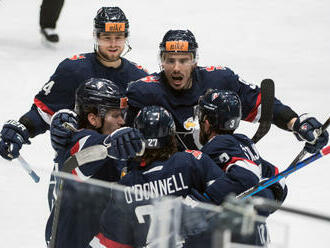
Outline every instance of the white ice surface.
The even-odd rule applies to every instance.
[[[326,0],[287,0],[267,1],[263,0],[199,1],[158,1],[139,0],[105,1],[75,0],[66,1],[58,23],[60,42],[56,48],[48,48],[41,44],[38,22],[40,1],[0,0],[0,125],[9,119],[17,119],[29,109],[36,94],[54,71],[59,62],[65,58],[79,53],[93,51],[92,21],[98,8],[102,6],[117,5],[123,9],[130,21],[132,51],[126,57],[144,66],[151,72],[158,70],[158,45],[167,29],[182,29],[189,28],[196,36],[199,43],[200,65],[227,65],[247,81],[259,84],[263,78],[272,78],[276,84],[276,97],[293,108],[298,113],[308,112],[317,116],[323,122],[329,115],[330,84],[329,79],[330,55],[330,2]],[[16,161],[10,163],[0,158],[0,247],[45,247],[44,238],[44,227],[48,215],[47,196],[47,185],[52,165],[53,152],[51,148],[48,132],[32,140],[32,145],[23,147],[21,154],[42,178],[37,185],[29,178]],[[285,205],[296,207],[323,214],[330,215],[330,202],[329,157],[318,161],[290,176],[287,181],[289,192]],[[273,238],[279,236],[273,222],[287,223],[289,227],[289,238],[287,247],[330,247],[330,223],[310,219],[277,212],[269,220]],[[303,144],[296,141],[294,136],[273,126],[270,132],[257,146],[263,157],[275,163],[282,171],[288,165],[302,148]],[[258,125],[244,124],[238,130],[252,136]]]

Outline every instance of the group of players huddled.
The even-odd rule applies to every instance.
[[[239,194],[265,179],[278,174],[278,168],[261,158],[253,142],[246,135],[234,133],[241,120],[259,122],[261,97],[260,88],[244,81],[229,68],[219,66],[201,67],[197,65],[198,43],[190,30],[168,30],[158,48],[162,71],[150,74],[140,66],[122,57],[125,49],[131,49],[127,39],[129,35],[129,22],[124,13],[119,7],[101,7],[94,20],[94,52],[76,55],[61,62],[54,73],[36,96],[30,110],[17,121],[11,119],[2,126],[0,141],[0,155],[7,160],[16,159],[23,144],[30,144],[29,139],[50,130],[52,147],[57,151],[54,169],[61,171],[64,163],[69,157],[86,148],[100,144],[108,144],[108,158],[90,162],[73,169],[71,173],[80,179],[62,190],[61,211],[57,218],[56,239],[52,243],[53,247],[142,247],[147,245],[147,235],[150,221],[139,221],[136,209],[147,209],[151,199],[166,195],[186,197],[199,201],[220,205],[229,193]],[[298,139],[305,142],[305,149],[312,154],[318,151],[328,143],[328,133],[324,132],[319,137],[314,131],[321,127],[320,121],[305,114],[299,116],[288,106],[275,98],[272,123],[282,129],[293,132]],[[78,206],[77,201],[82,195],[84,184],[79,183],[90,178],[119,183],[132,189],[154,189],[147,198],[127,197],[123,191],[100,197],[90,197]],[[238,236],[232,240],[254,245],[263,246],[269,242],[264,221],[255,225],[255,232],[249,238],[242,240]],[[288,194],[285,182],[280,182],[262,191],[257,195],[282,203]],[[53,195],[55,185],[51,184],[49,194],[51,213],[46,230],[47,244],[52,238],[52,228],[56,201]],[[206,243],[201,246],[186,237],[185,247],[207,247]],[[259,213],[267,217],[272,211],[264,211]],[[162,193],[159,181],[164,183]],[[63,123],[69,123],[73,128],[69,128]],[[56,183],[53,177],[50,183]]]

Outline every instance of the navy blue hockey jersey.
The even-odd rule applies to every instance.
[[[232,135],[228,134],[226,135],[216,135],[203,146],[201,150],[202,151],[207,154],[229,175],[236,173],[232,176],[237,180],[241,180],[241,183],[245,183],[249,180],[255,180],[255,184],[259,182],[260,179],[265,178],[269,178],[279,173],[277,167],[262,159],[252,140],[243,134],[234,134]]]
[[[77,180],[65,180],[61,192],[62,200],[61,198],[60,213],[58,223],[55,247],[67,248],[82,247],[86,247],[95,234],[99,231],[99,222],[100,216],[109,200],[110,193],[108,188],[99,187],[86,183],[81,183],[91,178],[110,182],[114,182],[120,179],[122,168],[126,167],[126,162],[106,158],[106,159],[88,163],[76,168],[71,172]],[[65,160],[70,156],[83,149],[96,144],[102,144],[107,135],[102,135],[95,131],[87,129],[83,129],[78,132],[74,133],[72,141],[67,150],[59,153],[56,160],[59,164],[59,169],[61,169]],[[50,240],[54,212],[56,208],[53,208],[46,228],[46,241]]]
[[[232,135],[228,134],[226,135],[217,135],[212,138],[205,144],[201,150],[205,153],[209,155],[211,159],[217,163],[220,168],[225,172],[227,176],[243,185],[250,184],[257,184],[262,179],[269,178],[278,174],[278,168],[260,157],[260,155],[251,139],[242,134],[234,134]],[[255,230],[253,234],[247,237],[242,237],[234,234],[231,239],[235,242],[262,246],[268,242],[268,231],[264,222],[256,222],[255,226]],[[270,188],[267,188],[259,192],[255,196],[264,197],[271,200],[275,200],[274,194]],[[263,210],[257,212],[263,216],[267,216],[273,212],[272,211]],[[285,200],[287,192],[287,187],[285,187],[283,196],[281,203]]]
[[[75,101],[75,92],[79,85],[92,77],[109,79],[118,85],[123,92],[125,91],[129,82],[134,81],[149,74],[140,66],[123,58],[121,65],[117,68],[106,67],[97,60],[95,53],[87,53],[74,56],[66,59],[59,64],[55,72],[37,95],[35,96],[34,103],[30,111],[25,114],[20,120],[28,129],[31,137],[44,132],[49,129],[50,119],[55,112],[61,109],[73,109]]]
[[[166,82],[166,78],[163,72],[150,75],[137,81],[131,83],[127,89],[127,93],[129,108],[127,115],[127,124],[131,125],[138,110],[145,106],[152,105],[157,105],[162,106],[172,113],[178,132],[183,132],[190,133],[196,125],[193,121],[193,107],[198,104],[199,97],[205,93],[210,88],[224,90],[230,90],[238,94],[242,103],[242,119],[246,121],[253,122],[259,121],[261,110],[261,99],[260,88],[254,85],[247,83],[236,75],[230,68],[210,66],[212,67],[198,67],[194,70],[192,87],[190,89],[177,91],[171,88]],[[277,119],[284,118],[279,114],[284,109],[289,108],[276,99],[274,100],[274,115],[275,124]],[[181,138],[183,138],[188,149],[194,149],[195,147],[191,134]],[[289,120],[284,120],[285,123]]]
[[[127,186],[124,192],[117,191],[112,193],[112,198],[102,216],[101,223],[101,232],[90,242],[90,247],[141,247],[148,243],[147,238],[150,223],[150,219],[148,215],[148,210],[152,210],[151,200],[167,195],[184,197],[191,193],[191,189],[195,189],[202,194],[205,192],[215,198],[220,204],[228,193],[235,192],[239,187],[241,191],[246,189],[236,182],[229,180],[223,171],[205,154],[199,151],[191,150],[186,150],[188,151],[175,153],[169,160],[162,162],[154,162],[145,168],[136,167],[121,179],[119,183]],[[213,195],[213,191],[208,189],[214,185],[223,192],[217,195]],[[139,193],[144,190],[150,193]]]

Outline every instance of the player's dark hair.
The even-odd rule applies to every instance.
[[[214,132],[219,135],[229,134],[233,134],[235,130],[226,130],[222,129],[217,126],[216,127],[212,125],[211,124],[209,128],[210,132]],[[205,120],[208,120],[210,122],[209,118],[207,117],[209,116],[205,116]]]
[[[83,113],[77,116],[78,120],[78,128],[81,129],[83,128],[95,130],[97,129],[92,125],[91,124],[88,119],[88,115],[89,113],[93,113],[93,114],[97,115],[98,111],[98,109],[94,106],[89,106],[85,113]]]
[[[148,149],[146,148],[144,153],[142,157],[138,157],[137,160],[142,163],[142,167],[150,164],[156,161],[165,161],[169,159],[172,155],[178,151],[177,146],[177,142],[175,137],[174,135],[170,137],[170,138],[167,145],[157,149]]]

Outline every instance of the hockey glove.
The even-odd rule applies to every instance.
[[[0,133],[0,155],[4,158],[8,160],[11,160],[18,157],[19,156],[19,152],[23,144],[32,144],[29,140],[29,135],[28,131],[24,125],[17,121],[13,120],[9,120],[4,124],[3,128]]]
[[[274,200],[280,203],[282,203],[285,199],[287,195],[287,188],[285,180],[285,178],[284,178],[279,181],[275,183],[270,186],[269,185],[269,189],[273,192],[274,198]],[[260,184],[267,181],[270,178],[265,178],[260,181]]]
[[[107,137],[104,141],[104,145],[108,147],[108,156],[113,159],[125,161],[134,157],[143,155],[145,147],[145,143],[144,143],[142,134],[137,129],[128,127],[124,127],[117,130]]]
[[[197,191],[196,189],[192,188],[191,191],[190,195],[189,193],[190,198],[194,200],[203,202],[208,203],[213,203],[211,199],[207,194],[207,193],[202,194]]]
[[[73,127],[73,129],[76,129],[77,127],[76,113],[70,110],[66,109],[62,109],[54,114],[52,117],[50,128],[51,140],[51,144],[53,148],[56,152],[63,151],[70,142],[73,134],[73,130],[65,127],[63,123],[67,123]]]
[[[310,153],[315,153],[317,152],[328,143],[329,136],[327,131],[326,130],[322,133],[318,135],[317,130],[318,129],[322,126],[320,122],[316,120],[317,119],[313,117],[309,117],[307,114],[303,114],[296,120],[293,126],[293,130],[296,137],[299,141],[306,141],[305,146],[305,150]]]

